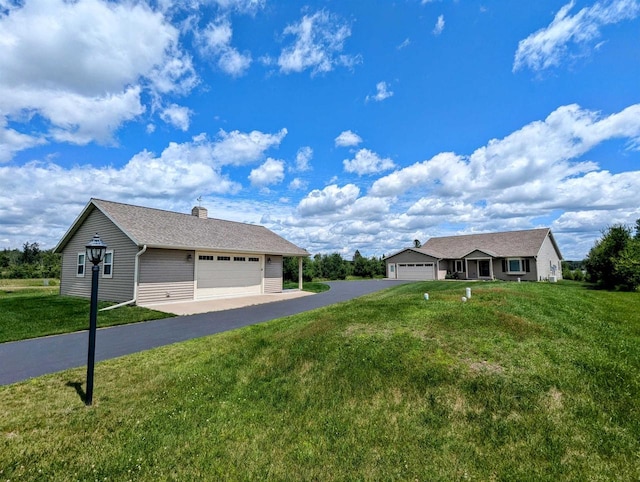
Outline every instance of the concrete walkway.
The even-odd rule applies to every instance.
[[[178,342],[222,332],[295,314],[348,300],[407,282],[395,280],[372,280],[366,281],[329,282],[330,290],[318,294],[222,311],[211,312],[99,329],[96,340],[96,362],[105,360]],[[0,385],[6,385],[50,373],[87,365],[88,331],[79,332],[0,344]]]

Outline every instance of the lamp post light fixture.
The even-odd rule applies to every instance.
[[[93,381],[95,358],[95,345],[97,322],[98,284],[98,275],[100,270],[99,263],[103,260],[107,246],[100,238],[97,232],[86,247],[87,258],[93,263],[92,272],[90,315],[89,340],[87,370],[87,386],[85,400],[85,405],[92,405],[93,391]]]

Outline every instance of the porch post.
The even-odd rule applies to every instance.
[[[492,281],[494,279],[493,272],[493,258],[489,258],[490,268],[490,277]]]
[[[301,290],[303,289],[303,259],[302,257],[298,257],[298,289]]]

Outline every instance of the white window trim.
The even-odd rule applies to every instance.
[[[77,253],[76,264],[76,277],[85,277],[86,270],[87,260],[86,252],[79,252]],[[78,274],[78,268],[79,266],[83,266],[83,270],[82,274]],[[80,263],[80,256],[82,256],[83,262],[84,263]]]
[[[510,274],[526,274],[525,267],[525,260],[522,258],[507,258],[507,273]],[[511,271],[510,261],[518,261],[520,268],[520,270],[516,271]]]
[[[102,278],[106,278],[109,279],[113,277],[114,252],[113,250],[108,250],[106,251],[105,252],[105,258],[103,259],[103,263]],[[111,254],[111,260],[110,267],[111,265],[110,274],[105,274],[105,270],[104,267],[108,264],[104,261],[106,260],[106,256],[107,254]]]

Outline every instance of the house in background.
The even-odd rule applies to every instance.
[[[451,277],[468,280],[489,280],[496,279],[507,280],[554,281],[562,277],[561,263],[562,255],[549,227],[529,230],[441,237],[432,238],[419,248],[413,247],[404,249],[385,258],[387,277],[394,279],[421,280],[436,280]]]
[[[99,296],[101,300],[144,305],[169,302],[210,299],[281,292],[283,279],[283,257],[298,257],[300,288],[302,281],[302,258],[307,257],[309,253],[262,226],[208,218],[207,208],[193,207],[192,215],[95,199],[91,199],[55,248],[54,252],[62,254],[60,294],[84,297],[89,297],[91,288],[91,265],[85,254],[85,246],[97,232],[108,247],[100,275]]]

